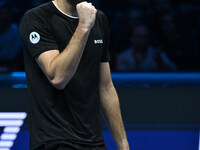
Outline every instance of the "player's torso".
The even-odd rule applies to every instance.
[[[62,52],[66,47],[69,43],[77,27],[79,22],[79,18],[73,18],[73,17],[63,13],[64,12],[59,11],[53,3],[48,3],[48,4],[51,9],[52,10],[46,13],[48,13],[48,17],[47,21],[50,26],[50,27],[52,34],[56,40],[59,48],[59,51]],[[96,20],[94,25],[90,32],[84,51],[82,58],[82,63],[85,61],[92,63],[94,62],[92,61],[100,62],[104,47],[104,33],[102,27],[102,23],[99,15],[97,12]]]
[[[65,49],[74,33],[78,25],[78,19],[74,19],[66,17],[61,15],[55,14],[52,18],[52,30],[55,37],[59,46],[59,50],[62,51]],[[90,32],[87,42],[84,52],[88,54],[90,57],[92,56],[96,57],[97,55],[101,56],[101,53],[103,49],[103,37],[104,37],[100,22],[98,18],[97,19],[95,24],[93,27]]]

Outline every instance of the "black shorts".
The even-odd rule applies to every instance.
[[[36,150],[106,150],[105,144],[96,146],[90,146],[81,144],[77,144],[68,142],[59,142],[54,141],[50,142],[39,148]]]

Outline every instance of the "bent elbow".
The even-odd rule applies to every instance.
[[[69,82],[71,80],[72,76],[72,73],[71,75],[63,76],[57,76],[59,75],[52,77],[54,78],[50,79],[51,84],[57,89],[59,90],[63,90]]]
[[[51,84],[58,90],[62,90],[66,87],[66,83],[62,80],[58,80],[54,79],[55,80],[51,80]]]

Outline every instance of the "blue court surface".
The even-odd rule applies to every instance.
[[[130,150],[199,150],[199,131],[132,131],[128,130],[127,133],[128,138],[130,145]],[[27,130],[22,130],[19,134],[11,150],[28,150],[29,141],[28,132]],[[116,146],[109,131],[105,131],[103,132],[106,145],[108,150],[117,150]]]
[[[127,134],[130,146],[130,150],[200,150],[198,149],[199,143],[199,132],[197,131],[127,131]],[[106,143],[108,150],[116,150],[116,147],[113,141],[109,132],[108,131],[104,131],[104,135]]]

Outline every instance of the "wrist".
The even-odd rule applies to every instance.
[[[79,23],[78,26],[78,28],[82,30],[82,31],[89,32],[91,29],[91,27],[82,23]]]
[[[128,141],[127,139],[123,139],[122,141],[118,142],[118,145],[117,143],[118,150],[129,150],[129,146]]]

